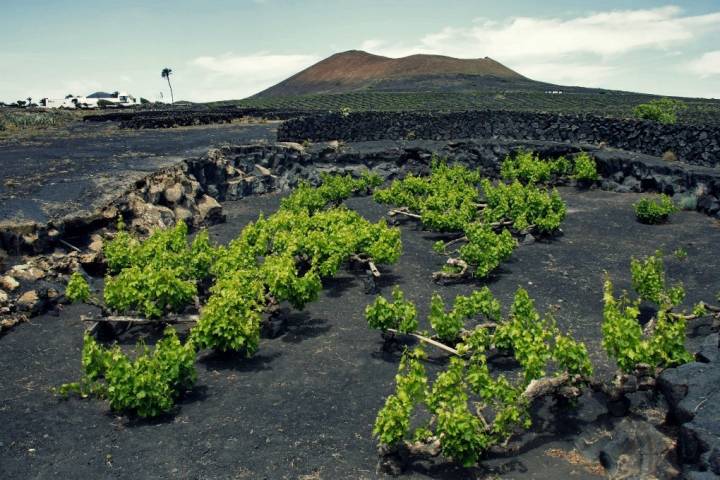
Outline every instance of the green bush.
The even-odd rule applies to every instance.
[[[639,307],[640,299],[631,302],[625,295],[618,300],[613,296],[613,286],[610,280],[606,278],[604,290],[604,307],[602,328],[603,338],[602,343],[609,356],[615,359],[620,369],[630,374],[640,363],[663,368],[674,366],[692,361],[692,357],[684,347],[685,338],[686,320],[682,317],[669,319],[669,313],[661,309],[656,316],[654,329],[650,336],[646,336],[638,319],[640,312]]]
[[[87,302],[90,298],[91,295],[90,288],[85,278],[78,272],[74,272],[70,278],[65,293],[66,298],[74,303],[77,302]]]
[[[685,297],[685,291],[681,284],[670,287],[667,285],[662,251],[657,250],[654,255],[649,256],[644,259],[631,258],[631,269],[632,287],[642,300],[651,302],[662,308],[672,308],[680,305]]]
[[[117,346],[106,348],[97,343],[90,334],[85,334],[82,355],[83,377],[80,383],[63,385],[59,390],[65,394],[75,390],[83,396],[94,394],[109,401],[111,408],[116,411],[136,414],[141,417],[154,417],[169,411],[180,394],[193,386],[196,380],[195,361],[196,352],[192,341],[182,344],[174,330],[168,327],[162,339],[151,349],[142,344],[138,345],[134,358],[129,357]]]
[[[550,191],[532,184],[524,185],[517,180],[508,185],[501,183],[494,185],[487,179],[483,179],[481,183],[487,206],[482,212],[484,220],[489,223],[505,221],[511,221],[514,228],[519,231],[533,228],[542,233],[551,233],[557,230],[565,217],[566,211],[566,205],[556,189]]]
[[[642,223],[649,224],[660,224],[666,222],[671,214],[677,212],[678,208],[674,204],[669,196],[662,194],[658,198],[642,197],[634,206],[637,219]]]
[[[146,241],[139,241],[124,230],[119,231],[113,240],[105,244],[104,249],[110,274],[105,279],[104,301],[110,309],[123,313],[136,309],[149,318],[158,318],[171,311],[181,311],[185,306],[189,305],[197,294],[197,283],[210,276],[210,268],[218,252],[210,244],[207,231],[200,232],[191,243],[188,239],[188,227],[182,220],[174,228],[155,231]]]
[[[600,178],[597,171],[597,167],[595,159],[593,158],[585,152],[581,152],[575,159],[574,166],[574,171],[572,177],[579,182],[595,182]]]
[[[393,302],[391,303],[382,296],[378,296],[373,304],[368,305],[365,310],[365,314],[369,328],[385,331],[388,329],[395,329],[402,333],[409,333],[413,332],[417,329],[418,325],[415,306],[410,302],[405,300],[403,293],[397,285],[392,291]]]
[[[547,183],[554,178],[562,177],[570,173],[571,164],[564,156],[554,160],[541,160],[536,153],[524,151],[520,151],[513,157],[507,156],[501,166],[501,177],[505,180],[510,182],[518,180],[524,184]]]
[[[592,367],[585,346],[566,335],[561,334],[551,319],[541,319],[527,293],[518,289],[508,320],[501,320],[501,307],[485,287],[469,297],[457,297],[452,311],[447,313],[439,296],[433,295],[430,319],[437,333],[437,339],[444,343],[459,341],[455,346],[458,353],[450,358],[449,364],[431,383],[422,362],[428,358],[422,348],[404,351],[396,377],[396,389],[378,413],[373,432],[381,445],[394,446],[405,441],[438,442],[442,455],[465,466],[475,465],[488,448],[506,443],[519,427],[529,428],[531,424],[531,401],[523,394],[530,382],[551,370],[557,375],[568,374],[573,385],[581,385],[592,377]],[[486,352],[499,348],[508,349],[523,369],[520,377],[491,373]],[[464,331],[464,320],[481,313],[496,324],[494,329],[491,325],[479,325],[471,331]]]
[[[517,241],[515,239],[507,229],[503,229],[500,234],[495,233],[493,229],[486,225],[478,222],[469,225],[465,228],[465,232],[468,242],[459,249],[459,254],[461,259],[474,268],[473,275],[478,278],[483,278],[499,267],[501,263],[509,259],[517,245]]]
[[[650,120],[665,124],[675,124],[677,121],[677,114],[682,110],[687,108],[685,103],[678,100],[667,98],[650,100],[650,102],[636,106],[633,111],[634,115],[640,119]]]
[[[265,307],[265,290],[263,284],[257,277],[247,270],[240,270],[218,280],[211,289],[211,295],[203,309],[198,323],[194,326],[191,332],[191,338],[198,348],[210,348],[222,352],[228,351],[243,352],[248,356],[254,354],[259,345],[261,325],[261,313]]]

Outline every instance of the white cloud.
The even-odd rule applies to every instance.
[[[602,12],[569,19],[551,18],[514,17],[502,22],[478,19],[469,27],[446,27],[439,31],[425,35],[414,45],[387,45],[376,39],[371,41],[376,53],[395,56],[401,56],[418,53],[432,53],[468,58],[490,56],[507,62],[541,58],[545,61],[579,54],[590,54],[605,58],[639,49],[671,49],[682,43],[688,42],[707,31],[720,29],[720,12],[696,16],[683,16],[680,8],[672,6],[653,9]]]
[[[103,88],[103,84],[99,81],[91,79],[84,79],[82,80],[70,80],[63,82],[61,87],[52,89],[48,95],[51,97],[61,98],[68,94],[79,95],[88,95]]]
[[[688,63],[687,66],[692,72],[701,76],[701,78],[705,78],[716,75],[720,75],[720,50],[706,52],[700,57]]]
[[[514,17],[499,22],[478,17],[465,27],[449,26],[423,36],[413,43],[388,43],[376,38],[363,43],[363,48],[380,55],[399,57],[420,53],[446,55],[463,58],[491,57],[531,78],[550,82],[594,87],[607,86],[609,80],[616,80],[623,64],[622,55],[649,49],[659,51],[668,56],[677,55],[679,48],[692,42],[707,32],[720,30],[720,11],[696,16],[686,16],[676,5],[650,9],[620,10],[593,13],[573,18]],[[693,63],[692,71],[706,76],[717,73],[719,52],[711,52]]]
[[[563,85],[573,86],[578,85],[598,88],[607,87],[608,81],[615,75],[618,68],[610,65],[574,62],[542,62],[538,63],[525,63],[518,69],[521,74],[529,78],[552,82]]]
[[[319,56],[302,54],[290,55],[270,54],[262,52],[249,55],[237,55],[229,53],[218,56],[205,56],[194,58],[189,65],[200,75],[203,87],[192,92],[189,96],[195,100],[202,101],[243,98],[256,93],[290,76],[320,60]]]
[[[271,77],[296,71],[306,67],[317,61],[317,57],[313,55],[279,55],[260,53],[244,56],[234,55],[229,53],[221,56],[205,56],[194,59],[191,64],[213,73],[232,76],[258,75],[266,77]]]

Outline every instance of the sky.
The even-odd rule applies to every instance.
[[[169,97],[168,85],[160,74],[163,67],[171,68],[175,100],[206,101],[244,98],[268,87],[334,53],[355,49],[392,57],[423,53],[469,58],[490,57],[528,77],[557,84],[607,88],[676,96],[720,98],[720,0],[648,1],[565,1],[402,0],[330,1],[302,0],[142,0],[0,0],[0,101],[45,97],[62,98],[67,94],[86,95],[96,91],[124,91],[153,100]]]

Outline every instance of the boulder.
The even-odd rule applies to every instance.
[[[25,292],[18,298],[16,303],[19,310],[24,311],[31,312],[35,312],[39,309],[41,302],[40,296],[36,290],[31,290]]]
[[[3,290],[11,292],[17,289],[20,285],[18,281],[13,277],[9,275],[4,276],[0,277],[0,286]]]
[[[208,195],[203,195],[197,204],[198,211],[202,221],[209,223],[218,222],[223,220],[222,207],[217,201],[216,199]]]
[[[98,253],[102,251],[103,247],[103,240],[101,236],[97,234],[93,234],[90,238],[91,241],[88,247],[90,251]]]
[[[175,184],[167,188],[164,192],[164,197],[166,202],[171,205],[175,205],[180,203],[184,196],[183,187],[179,183],[175,183]]]
[[[625,417],[609,429],[599,426],[584,433],[582,437],[577,440],[575,447],[591,460],[599,460],[606,470],[608,478],[615,479],[644,478],[663,479],[673,479],[678,477],[679,471],[674,462],[675,442],[656,428],[649,422],[631,417]]]
[[[665,370],[658,378],[658,386],[670,405],[670,410],[672,415],[678,423],[688,422],[694,418],[697,412],[697,406],[702,400],[707,398],[715,392],[720,381],[720,365],[705,363],[693,362]]]
[[[37,281],[45,276],[45,272],[40,269],[29,264],[21,264],[13,267],[10,271],[10,273],[13,277],[28,281]]]
[[[177,222],[182,221],[189,225],[193,223],[193,216],[191,211],[184,207],[176,206],[173,211]]]
[[[271,176],[271,171],[267,168],[257,164],[256,163],[255,168],[259,175],[264,176]]]
[[[157,183],[152,183],[149,187],[147,195],[148,195],[148,202],[154,204],[158,204],[165,190],[164,183]]]
[[[712,363],[720,361],[719,334],[715,333],[707,336],[704,340],[699,350],[696,354],[696,361],[703,363]]]
[[[701,471],[709,470],[720,476],[720,391],[717,387],[720,382],[720,363],[712,360],[718,357],[712,350],[713,346],[717,350],[717,334],[707,338],[698,355],[699,359],[709,360],[709,363],[694,362],[665,370],[658,379],[658,385],[670,404],[673,417],[681,424],[678,445],[680,459],[685,463],[692,464]]]
[[[4,290],[0,290],[0,306],[2,306],[6,305],[9,301],[9,295]]]

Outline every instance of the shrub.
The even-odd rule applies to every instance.
[[[468,242],[459,249],[459,254],[461,259],[474,268],[474,276],[481,278],[487,276],[493,271],[503,262],[509,259],[517,245],[517,242],[506,228],[499,234],[495,233],[491,227],[481,223],[476,222],[469,225],[465,228],[465,232]]]
[[[682,110],[687,108],[685,103],[678,100],[667,98],[650,100],[650,102],[636,106],[633,112],[636,117],[642,119],[654,121],[665,124],[675,124],[677,121],[677,114]]]
[[[518,290],[509,320],[501,321],[500,306],[486,288],[467,297],[457,297],[452,312],[446,312],[439,296],[433,295],[430,318],[441,342],[460,341],[455,347],[457,354],[451,357],[448,365],[431,383],[422,362],[427,356],[422,348],[404,352],[396,378],[396,389],[378,413],[373,432],[380,444],[391,447],[408,440],[439,446],[444,456],[466,466],[474,465],[487,449],[507,442],[519,427],[529,428],[531,423],[530,409],[533,398],[525,395],[526,387],[550,368],[551,361],[557,375],[565,374],[573,386],[590,380],[592,369],[586,347],[567,335],[561,334],[553,322],[541,319],[525,290]],[[522,368],[523,374],[516,380],[514,374],[510,379],[503,374],[491,375],[486,352],[494,348],[508,348]],[[463,318],[479,312],[498,323],[494,329],[487,325],[479,325],[471,331],[463,331]],[[410,432],[411,425],[418,425],[414,432]],[[426,411],[416,413],[421,408]]]
[[[643,300],[651,302],[662,308],[670,308],[675,307],[681,304],[685,296],[684,289],[681,284],[670,287],[666,284],[666,279],[662,252],[658,250],[654,255],[649,256],[643,260],[631,258],[631,267],[632,287],[640,297]]]
[[[104,250],[110,272],[105,281],[104,300],[108,307],[119,312],[138,310],[148,318],[158,318],[170,311],[181,311],[185,306],[189,305],[197,294],[197,283],[210,276],[210,268],[216,256],[216,250],[210,245],[207,231],[200,232],[190,244],[188,237],[188,226],[183,222],[179,222],[176,226],[170,229],[155,231],[146,241],[139,241],[122,229],[111,242],[106,243]]]
[[[531,184],[524,185],[517,180],[508,185],[500,183],[495,186],[485,178],[481,182],[487,205],[483,212],[483,219],[489,223],[504,221],[511,221],[515,230],[522,231],[532,227],[542,233],[552,233],[558,229],[566,214],[566,206],[556,189],[549,191]]]
[[[370,328],[382,330],[395,329],[402,333],[409,333],[415,331],[418,326],[416,311],[415,307],[413,303],[405,300],[404,295],[399,286],[395,286],[392,292],[393,303],[381,296],[377,297],[374,303],[367,306],[365,310],[365,315]]]
[[[662,156],[662,160],[669,162],[676,162],[678,159],[676,154],[672,151],[668,150],[669,151],[664,152]]]
[[[524,151],[520,151],[513,157],[507,156],[501,166],[501,177],[505,180],[510,182],[518,180],[525,184],[546,183],[555,178],[564,176],[570,172],[570,163],[565,157],[561,157],[555,160],[541,160],[538,155],[531,152]]]
[[[434,293],[431,298],[429,318],[430,323],[437,335],[443,342],[452,343],[456,341],[465,327],[465,322],[478,315],[482,315],[489,320],[494,322],[500,320],[500,305],[486,286],[481,289],[475,291],[469,296],[456,296],[452,311],[446,312],[444,303],[440,294]]]
[[[143,417],[155,417],[170,410],[173,406],[176,398],[184,391],[192,387],[196,380],[195,361],[195,348],[191,341],[182,345],[174,330],[168,327],[163,336],[152,350],[141,343],[137,346],[134,360],[127,355],[117,346],[106,348],[98,344],[90,334],[85,334],[82,355],[83,377],[80,383],[66,384],[59,388],[61,393],[77,392],[84,396],[94,394],[107,399],[114,411],[133,413]]]
[[[243,352],[248,356],[253,355],[259,346],[261,323],[261,313],[265,307],[264,286],[250,271],[240,270],[217,281],[211,289],[211,295],[203,309],[198,323],[194,326],[191,332],[191,337],[197,348],[210,348],[222,352],[228,351]]]
[[[90,298],[91,295],[89,286],[85,278],[78,272],[74,272],[70,278],[64,295],[72,302],[87,302]]]
[[[655,199],[647,197],[641,198],[634,206],[635,212],[638,219],[641,223],[650,224],[658,224],[666,222],[671,214],[677,212],[678,208],[674,204],[669,196],[662,194]]]
[[[573,178],[577,181],[582,182],[595,182],[600,178],[597,172],[597,167],[595,159],[593,158],[585,152],[581,152],[575,159]]]
[[[478,197],[477,184],[480,180],[480,172],[458,165],[448,166],[445,160],[434,157],[431,166],[431,174],[427,177],[418,177],[410,174],[403,179],[393,181],[389,188],[376,190],[373,198],[380,203],[386,203],[405,208],[419,215],[424,226],[433,231],[460,231],[468,223],[475,219],[478,210],[477,205]]]
[[[194,340],[199,347],[227,351],[244,351],[248,356],[256,351],[259,340],[261,313],[267,305],[287,301],[296,308],[301,308],[317,298],[322,287],[322,278],[334,275],[344,263],[352,259],[380,264],[393,263],[398,260],[402,249],[399,229],[389,227],[384,220],[373,224],[355,212],[343,207],[326,208],[348,197],[354,191],[365,189],[377,184],[377,177],[365,174],[360,180],[349,177],[325,177],[321,186],[317,188],[305,185],[288,197],[277,212],[266,218],[262,216],[245,227],[239,236],[226,247],[220,247],[210,272],[217,278],[209,298],[192,333]]]
[[[662,309],[658,312],[653,331],[649,337],[645,336],[641,325],[638,320],[639,314],[639,299],[631,302],[625,295],[617,301],[613,294],[613,284],[606,278],[604,289],[604,305],[602,329],[603,337],[602,343],[609,356],[615,359],[620,369],[627,373],[632,372],[640,363],[663,368],[674,366],[692,361],[692,357],[684,347],[686,321],[683,317],[669,318],[669,313]]]

